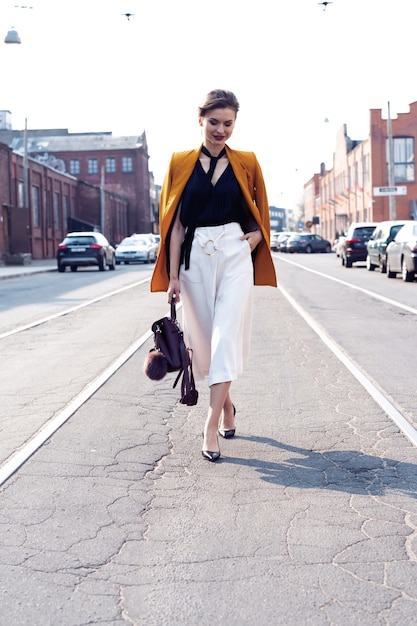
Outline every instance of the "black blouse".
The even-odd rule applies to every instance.
[[[236,222],[240,224],[245,233],[259,228],[251,213],[245,206],[243,200],[243,195],[230,163],[227,166],[214,186],[211,182],[211,172],[205,172],[199,159],[184,189],[181,201],[180,220],[186,231],[181,253],[181,262],[185,261],[185,269],[189,269],[191,247],[196,227],[202,226],[216,226]]]
[[[232,168],[230,162],[214,186],[207,178],[207,174],[204,170],[199,159],[187,183],[182,196],[180,219],[182,224],[185,228],[203,226],[215,226],[233,222],[241,223],[244,215],[242,204],[242,193]]]

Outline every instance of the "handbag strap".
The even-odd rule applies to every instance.
[[[192,367],[192,350],[186,347],[184,342],[182,330],[180,333],[180,347],[181,367],[172,387],[175,388],[182,375],[181,386],[181,397],[180,402],[189,406],[197,405],[198,397],[198,392],[195,386],[195,382]],[[175,296],[172,297],[171,304],[171,319],[176,322],[176,307]]]
[[[174,389],[182,376],[181,385],[181,394],[180,403],[190,406],[196,405],[198,400],[198,392],[195,386],[195,382],[192,367],[192,350],[185,347],[184,341],[180,341],[180,350],[182,363],[182,367],[177,376],[173,385]]]
[[[190,381],[188,368],[192,366],[190,357],[188,349],[187,349],[183,340],[182,334],[179,346],[181,361],[181,367],[172,387],[175,388],[182,374],[183,375],[182,384],[186,386],[188,392],[190,388]]]
[[[190,406],[197,404],[198,398],[198,392],[195,386],[195,382],[192,367],[192,352],[190,349],[186,349],[186,353],[187,367],[184,368],[183,376],[181,384],[181,396],[180,403]]]
[[[176,321],[176,307],[175,296],[173,296],[171,300],[171,313],[170,315],[172,320]]]

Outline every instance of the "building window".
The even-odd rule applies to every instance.
[[[68,218],[69,200],[68,196],[64,196],[63,199],[63,226],[66,231],[67,228]]]
[[[54,222],[53,227],[54,225],[54,230],[59,230],[60,226],[59,204],[59,193],[55,192],[53,198],[53,210]]]
[[[78,175],[80,172],[80,163],[78,159],[70,159],[70,165],[69,170],[70,168],[70,174],[74,175]]]
[[[414,137],[393,137],[393,155],[394,177],[394,183],[409,182],[414,182],[415,178],[414,147]],[[388,139],[386,154],[389,155]],[[387,163],[387,173],[388,173],[389,163]],[[388,174],[387,176],[387,180],[389,180]]]
[[[128,172],[132,172],[133,170],[133,165],[132,158],[130,157],[123,157],[122,160],[122,172],[126,173]]]
[[[361,191],[363,191],[361,184],[360,175],[360,166],[359,161],[356,161],[355,164],[355,189]]]
[[[17,191],[18,195],[18,207],[20,208],[24,207],[25,202],[24,193],[24,183],[20,181],[18,181],[18,187]]]
[[[106,160],[106,172],[109,173],[115,173],[116,171],[116,159],[113,157],[107,157]]]
[[[364,155],[363,160],[363,181],[364,185],[366,185],[370,182],[369,175],[369,155]]]
[[[88,174],[98,174],[98,160],[95,158],[89,158],[88,161]]]
[[[45,190],[44,201],[46,217],[46,224],[47,228],[51,228],[52,226],[51,204],[51,194],[50,190]]]
[[[39,188],[35,186],[32,186],[32,223],[34,228],[40,228],[40,219],[39,192]]]

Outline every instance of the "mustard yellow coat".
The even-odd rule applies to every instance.
[[[254,264],[254,285],[277,285],[275,270],[270,251],[270,227],[269,208],[265,186],[261,169],[254,153],[233,150],[226,146],[226,154],[243,194],[246,203],[262,231],[263,239],[257,246]],[[201,146],[197,149],[173,154],[168,170],[163,183],[160,199],[160,232],[161,238],[158,256],[151,281],[151,292],[166,291],[169,285],[169,278],[167,272],[167,249],[166,242],[168,233],[186,184],[192,173],[201,151]]]

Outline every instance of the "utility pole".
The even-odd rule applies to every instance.
[[[23,167],[23,208],[29,208],[29,199],[28,176],[28,147],[27,118],[25,118],[24,136],[24,144]]]
[[[394,187],[394,173],[393,150],[393,146],[392,127],[390,111],[390,104],[388,101],[388,110],[387,129],[388,141],[387,148],[388,152],[387,156],[388,168],[388,187]],[[396,200],[394,195],[390,194],[389,197],[389,212],[390,220],[396,220]]]
[[[101,233],[105,235],[105,170],[103,164],[101,168],[100,191],[100,223]]]

